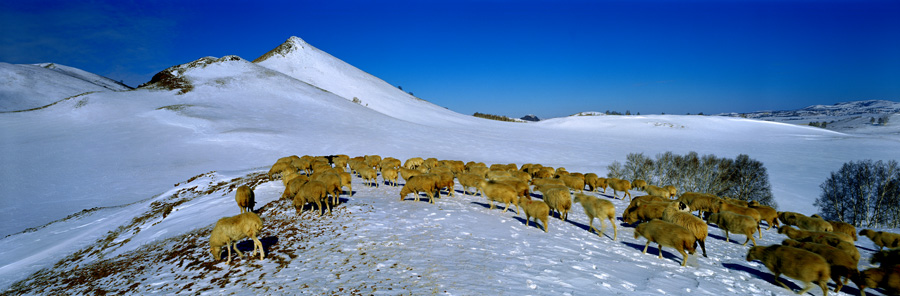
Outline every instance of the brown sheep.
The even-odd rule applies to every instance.
[[[840,232],[849,235],[854,241],[858,240],[857,232],[856,228],[852,225],[848,223],[837,221],[828,221],[832,226],[834,232]]]
[[[292,203],[298,214],[302,214],[303,210],[302,209],[305,204],[310,203],[315,203],[319,210],[321,216],[325,213],[322,204],[324,203],[330,215],[332,214],[331,208],[328,202],[326,185],[320,181],[309,181],[301,186],[293,198]]]
[[[686,192],[680,196],[677,200],[685,204],[693,211],[698,211],[698,215],[702,216],[702,212],[717,212],[720,199],[714,195],[692,192]]]
[[[237,242],[245,238],[251,238],[254,243],[254,249],[251,256],[256,254],[257,249],[259,249],[261,261],[265,256],[264,249],[261,242],[257,238],[262,228],[262,221],[256,213],[250,212],[246,212],[235,216],[222,218],[217,221],[211,233],[209,241],[210,247],[210,251],[215,261],[221,260],[221,247],[225,246],[228,253],[227,264],[230,264],[232,247],[242,258],[243,254],[237,247]]]
[[[803,214],[794,212],[778,212],[778,218],[781,222],[781,224],[788,225],[796,225],[796,221],[797,217],[806,217]]]
[[[829,232],[833,232],[833,226],[829,223],[823,219],[816,217],[796,216],[795,219],[796,226],[800,229],[814,231]]]
[[[669,203],[650,203],[628,208],[623,212],[623,219],[625,223],[632,224],[636,223],[638,221],[649,221],[655,219],[661,219],[663,211],[669,206]]]
[[[637,226],[634,230],[634,238],[644,237],[648,239],[642,253],[646,253],[648,247],[651,242],[656,242],[658,245],[659,258],[662,259],[662,246],[672,247],[676,249],[679,253],[683,255],[683,260],[680,266],[685,266],[689,255],[684,251],[686,250],[691,254],[695,254],[695,246],[696,242],[693,234],[686,229],[673,223],[667,222],[661,220],[655,219]]]
[[[580,203],[589,219],[589,231],[595,232],[596,230],[593,225],[594,218],[599,218],[601,226],[601,230],[597,232],[598,236],[602,236],[602,234],[605,230],[605,225],[604,220],[608,220],[614,231],[613,241],[615,241],[617,237],[617,230],[615,220],[615,208],[612,202],[592,196],[580,193],[574,195],[574,203]]]
[[[584,192],[585,183],[584,178],[574,175],[568,175],[566,176],[561,176],[559,179],[563,181],[565,185],[571,189],[576,192]]]
[[[738,214],[748,216],[754,219],[757,223],[757,229],[760,239],[762,235],[761,228],[759,224],[762,219],[760,214],[756,210],[751,208],[733,204],[724,201],[720,201],[718,211],[713,211],[716,212],[729,211]]]
[[[588,173],[584,175],[585,179],[585,185],[587,186],[589,191],[596,192],[601,186],[601,179],[597,174],[593,173]],[[602,188],[605,194],[606,181],[605,177],[604,179],[603,177],[602,184]]]
[[[527,182],[517,178],[513,177],[506,177],[495,180],[498,182],[504,183],[509,185],[513,187],[519,197],[525,197],[530,199],[530,187]]]
[[[532,179],[532,185],[537,186],[535,187],[546,185],[556,185],[565,186],[565,184],[562,180],[558,179],[542,178],[534,178],[536,179]]]
[[[632,197],[629,191],[631,188],[631,183],[628,181],[619,179],[611,178],[607,180],[608,184],[610,188],[614,189],[614,196],[617,196],[617,191],[624,191],[623,200],[626,196],[630,200]]]
[[[659,196],[645,195],[644,196],[634,197],[631,201],[628,207],[636,207],[644,204],[651,203],[667,203],[672,202],[665,198]]]
[[[865,295],[864,289],[869,288],[880,288],[884,290],[887,295],[900,295],[900,266],[894,266],[889,268],[871,268],[861,272],[859,277],[854,282],[859,287],[860,295]]]
[[[678,210],[680,205],[686,207],[682,202],[677,204],[673,204],[665,208],[662,215],[662,221],[670,222],[683,227],[692,233],[702,250],[702,256],[707,257],[705,246],[705,240],[708,235],[708,227],[706,222],[690,213]]]
[[[811,236],[815,236],[832,237],[853,244],[852,238],[843,233],[827,232],[810,231],[798,229],[792,227],[788,225],[784,225],[777,229],[779,234],[784,234],[793,239],[798,240],[807,237]]]
[[[442,188],[446,188],[450,196],[455,196],[454,191],[455,183],[454,179],[455,179],[454,175],[448,171],[445,172],[435,173],[438,177],[436,185],[438,197],[440,197],[441,191]]]
[[[395,187],[396,187],[399,174],[398,169],[391,167],[386,167],[382,166],[382,172],[381,170],[382,178],[386,184],[389,180],[390,182],[390,186]]]
[[[407,159],[404,164],[403,167],[407,169],[416,169],[424,164],[424,160],[420,157],[415,157],[413,158]]]
[[[751,240],[753,241],[753,245],[757,246],[753,233],[759,230],[758,223],[751,217],[730,212],[711,213],[707,221],[716,225],[726,233],[726,242],[730,241],[729,237],[729,233],[734,233],[746,235],[748,239],[741,245],[746,245]]]
[[[836,237],[830,236],[823,236],[815,235],[796,239],[794,239],[803,242],[810,242],[820,244],[828,245],[834,247],[843,251],[850,256],[851,259],[855,262],[859,262],[861,255],[857,247],[853,244],[842,240]]]
[[[777,211],[773,208],[769,206],[759,204],[757,201],[750,201],[749,204],[750,208],[755,209],[759,213],[762,220],[767,222],[768,226],[766,230],[770,230],[773,226],[777,228],[779,225],[777,217]]]
[[[557,212],[561,220],[566,221],[567,219],[567,212],[571,209],[572,203],[571,193],[569,192],[568,188],[551,188],[541,192],[543,193],[543,199],[548,205],[550,209]]]
[[[414,177],[423,173],[419,171],[414,169],[409,169],[404,167],[399,169],[399,174],[401,178],[405,181],[407,181],[413,177]]]
[[[659,196],[667,198],[667,199],[671,197],[670,195],[670,191],[668,189],[664,189],[656,186],[650,185],[644,185],[644,190],[648,195]]]
[[[677,196],[677,191],[678,193],[677,187],[676,187],[672,185],[667,185],[662,188],[669,190],[669,196],[672,198],[676,198]]]
[[[513,187],[505,183],[494,181],[486,181],[482,180],[480,184],[480,189],[483,194],[488,200],[490,204],[490,209],[494,210],[494,201],[506,204],[506,208],[502,211],[505,213],[509,208],[511,204],[516,205],[516,212],[518,215],[519,211],[517,202],[518,200],[518,195]]]
[[[281,198],[284,199],[293,198],[296,194],[300,187],[304,184],[310,180],[304,175],[301,176],[290,181],[285,187],[284,193]]]
[[[339,190],[340,191],[345,187],[349,188],[348,189],[349,194],[352,198],[353,194],[352,185],[352,178],[351,174],[342,170],[335,170],[336,174],[340,177],[341,182],[341,186]]]
[[[437,185],[438,177],[431,174],[422,174],[410,178],[401,189],[400,194],[400,199],[402,202],[409,193],[415,193],[415,201],[419,202],[420,198],[419,193],[424,192],[429,198],[429,202],[433,204],[434,202],[434,193],[437,189]]]
[[[463,188],[466,195],[470,194],[468,190],[469,186],[475,188],[475,193],[479,192],[480,184],[485,179],[482,177],[474,174],[468,173],[464,173],[460,175],[459,174],[458,179],[460,184]]]
[[[794,247],[806,250],[818,254],[824,258],[830,266],[830,270],[831,278],[836,284],[835,292],[839,292],[845,283],[849,280],[858,276],[859,272],[857,268],[857,262],[853,260],[848,254],[841,250],[831,246],[808,242],[801,242],[791,239],[787,239],[782,242],[782,245]]]
[[[337,205],[339,196],[342,191],[342,184],[340,175],[333,173],[329,170],[324,171],[317,174],[313,174],[310,178],[310,180],[321,181],[326,187],[326,192],[332,196],[332,203]]]
[[[632,181],[632,186],[634,189],[644,191],[646,187],[648,184],[645,180],[637,179],[636,179]],[[653,195],[655,194],[651,194],[648,192],[649,195]]]
[[[531,200],[523,197],[519,197],[518,202],[518,206],[521,206],[526,216],[526,226],[529,226],[529,223],[532,217],[537,225],[538,220],[542,221],[544,230],[546,232],[548,232],[548,226],[549,206],[542,201],[535,200]]]
[[[880,251],[874,254],[870,261],[873,264],[879,264],[882,268],[886,267],[893,266],[900,264],[900,249],[893,249],[887,250]]]
[[[758,246],[751,247],[746,258],[747,261],[759,260],[773,273],[775,282],[789,290],[788,286],[781,282],[779,278],[782,273],[786,276],[804,282],[804,288],[797,292],[797,294],[803,294],[812,288],[811,282],[816,282],[822,290],[824,295],[827,295],[827,282],[830,277],[830,267],[825,259],[819,255],[802,249],[780,245],[773,245],[768,247]]]
[[[867,237],[875,243],[879,247],[879,251],[884,249],[884,247],[891,248],[891,249],[900,247],[900,234],[890,233],[891,232],[876,231],[869,229],[863,229],[859,234]]]
[[[255,203],[255,198],[254,193],[250,187],[246,185],[243,185],[238,187],[236,191],[235,198],[236,202],[240,209],[240,213],[248,212],[252,212],[253,207]]]
[[[267,174],[270,179],[274,179],[277,175],[277,177],[283,176],[284,172],[288,172],[292,171],[296,173],[297,169],[289,163],[281,162],[276,162],[270,169]]]
[[[363,167],[356,170],[360,178],[364,180],[364,185],[378,187],[377,177],[378,175],[376,170],[370,167]]]

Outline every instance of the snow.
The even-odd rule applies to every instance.
[[[278,158],[286,155],[375,154],[403,159],[419,156],[491,163],[535,163],[604,175],[610,162],[623,160],[628,153],[697,152],[731,158],[743,153],[766,164],[779,209],[812,214],[821,183],[844,162],[862,159],[894,159],[900,145],[900,138],[889,134],[850,134],[788,124],[726,117],[661,115],[633,116],[576,116],[529,123],[507,123],[465,116],[418,99],[293,37],[291,51],[282,51],[254,63],[234,57],[212,60],[178,73],[194,87],[189,91],[144,88],[125,92],[98,91],[29,112],[0,113],[0,188],[4,188],[0,226],[0,284],[2,290],[44,268],[59,273],[107,261],[138,260],[143,268],[126,277],[106,277],[98,285],[111,291],[138,283],[133,293],[177,293],[188,284],[193,291],[279,293],[276,287],[309,294],[342,293],[341,288],[356,289],[365,294],[585,294],[600,291],[621,294],[739,293],[761,295],[786,293],[760,264],[743,261],[747,246],[724,242],[718,229],[710,227],[709,258],[691,256],[686,267],[680,267],[680,258],[667,249],[663,260],[641,252],[644,239],[634,239],[630,227],[619,225],[618,241],[588,233],[581,205],[575,205],[567,223],[553,217],[549,234],[527,225],[511,211],[489,210],[481,196],[443,197],[434,205],[398,200],[399,187],[367,187],[354,177],[354,197],[344,196],[333,217],[296,216],[287,202],[277,200],[284,188],[279,181],[260,181],[255,190],[266,226],[267,259],[241,259],[231,267],[210,261],[203,233],[220,217],[238,214],[228,185],[252,181]],[[764,230],[762,245],[780,242],[785,236]],[[871,253],[871,242],[863,238],[857,243],[864,253]],[[159,204],[177,203],[169,214],[160,214]],[[234,284],[221,286],[206,278],[226,278]],[[294,230],[279,221],[303,224],[307,227]],[[176,258],[165,259],[166,250],[179,250]],[[616,199],[618,213],[628,204]]]
[[[15,111],[41,107],[80,94],[99,91],[123,91],[131,88],[107,78],[78,69],[62,65],[49,63],[29,65],[25,64],[14,65],[0,62],[0,88],[0,112]]]

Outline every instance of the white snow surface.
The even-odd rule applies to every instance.
[[[55,270],[87,266],[98,259],[123,258],[150,246],[175,247],[167,239],[187,238],[223,217],[237,214],[232,192],[220,189],[211,193],[197,193],[166,216],[135,224],[133,219],[148,212],[153,202],[169,200],[180,190],[197,186],[201,192],[219,182],[266,170],[280,157],[290,155],[379,155],[404,159],[417,156],[494,163],[534,163],[605,175],[607,165],[637,151],[652,156],[667,151],[734,157],[743,153],[766,164],[778,209],[812,214],[821,183],[845,162],[864,159],[896,159],[900,146],[899,137],[848,134],[788,124],[723,117],[662,115],[650,116],[576,116],[531,123],[507,123],[464,116],[412,97],[308,45],[254,64],[242,59],[225,59],[183,72],[194,88],[181,95],[178,90],[140,89],[124,92],[101,91],[80,96],[36,111],[0,114],[0,189],[4,187],[0,233],[0,291],[77,251],[96,246],[110,231],[124,227],[133,230],[116,238],[120,244],[68,262]],[[680,267],[680,256],[669,248],[664,260],[640,252],[644,239],[634,239],[631,228],[620,225],[618,241],[588,233],[580,205],[575,205],[567,223],[553,217],[549,234],[524,224],[512,211],[488,210],[481,196],[443,197],[435,205],[398,200],[399,188],[364,186],[354,177],[355,196],[344,198],[334,217],[305,221],[327,235],[311,237],[301,229],[302,242],[292,242],[286,234],[264,230],[271,258],[281,258],[303,244],[303,250],[275,269],[275,259],[239,260],[230,267],[221,262],[196,277],[223,277],[228,270],[242,271],[229,285],[201,288],[210,282],[178,276],[186,267],[166,261],[147,261],[148,268],[129,278],[138,282],[135,292],[188,293],[182,287],[196,281],[195,291],[277,293],[299,289],[310,294],[340,293],[339,288],[356,288],[363,294],[594,294],[598,291],[619,294],[785,294],[761,264],[743,261],[747,247],[723,241],[719,230],[710,226],[709,258],[691,256],[687,267]],[[297,219],[288,203],[276,201],[283,188],[279,180],[257,186],[257,207],[268,205],[264,220]],[[200,261],[210,261],[204,237],[191,249]],[[764,230],[762,245],[777,243],[786,237]],[[111,277],[97,284],[117,290],[124,279]],[[860,238],[861,251],[871,253],[871,241]],[[615,199],[619,215],[628,203]],[[216,171],[186,184],[189,177]],[[336,267],[356,270],[336,275]],[[362,100],[362,105],[351,102],[352,96]],[[289,290],[268,290],[277,285]]]
[[[131,88],[105,77],[104,77],[75,68],[52,63],[34,64],[10,64],[0,62],[0,112],[15,111],[41,107],[70,97],[89,92],[104,91],[123,91]]]

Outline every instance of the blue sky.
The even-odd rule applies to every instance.
[[[405,1],[0,1],[0,62],[15,63],[55,62],[103,75],[136,87],[160,70],[207,56],[238,55],[251,61],[295,35],[340,59],[434,103],[464,114],[479,112],[519,117],[531,113],[543,118],[563,116],[583,111],[614,111],[647,114],[718,113],[800,108],[810,105],[869,99],[900,100],[900,1]]]

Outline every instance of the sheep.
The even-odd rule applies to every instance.
[[[232,247],[241,258],[243,254],[237,247],[237,242],[245,238],[251,238],[254,243],[254,249],[251,256],[256,254],[257,249],[259,249],[261,261],[265,256],[264,249],[257,237],[262,228],[262,221],[256,213],[250,212],[245,212],[235,216],[222,218],[217,221],[211,233],[209,241],[210,251],[215,261],[221,260],[221,247],[225,246],[229,255],[226,264],[230,264]]]
[[[667,198],[671,198],[669,189],[664,189],[656,186],[650,185],[646,185],[645,184],[643,192],[644,190],[648,195],[659,196]]]
[[[341,177],[337,174],[328,171],[312,175],[311,180],[319,181],[323,183],[326,187],[326,192],[332,196],[332,203],[337,205],[339,196],[342,191],[342,186]]]
[[[293,198],[292,204],[299,215],[303,212],[302,207],[308,203],[315,203],[319,210],[321,217],[324,213],[324,210],[321,205],[324,203],[330,215],[332,214],[331,208],[328,202],[326,185],[320,181],[309,181],[301,186]]]
[[[532,179],[532,185],[536,186],[549,185],[556,185],[565,186],[565,184],[562,180],[558,179],[540,178],[534,178],[536,179]]]
[[[697,210],[699,216],[704,212],[717,212],[718,208],[717,206],[721,199],[713,195],[693,192],[686,192],[680,196],[677,200],[687,205],[692,211]]]
[[[588,188],[589,190],[593,192],[597,192],[597,189],[599,189],[602,181],[602,188],[605,194],[606,180],[607,179],[598,177],[598,175],[594,173],[588,173],[586,174],[585,175],[585,184]]]
[[[683,260],[680,266],[685,266],[689,255],[684,251],[686,250],[691,254],[695,254],[695,248],[696,240],[691,232],[678,225],[660,220],[656,219],[638,225],[634,230],[634,238],[644,237],[648,240],[642,253],[646,253],[648,247],[651,242],[656,242],[658,245],[658,258],[662,259],[662,246],[672,247],[676,249],[679,253],[683,255]]]
[[[795,219],[796,226],[801,229],[813,231],[832,232],[834,227],[829,223],[823,219],[819,218],[802,216],[796,216]]]
[[[469,186],[475,188],[476,194],[479,190],[480,186],[480,182],[484,180],[484,178],[480,176],[474,174],[468,173],[464,173],[460,175],[459,174],[458,179],[460,184],[463,188],[466,195],[470,194],[468,190]]]
[[[277,174],[277,176],[281,176],[287,171],[292,171],[296,172],[296,168],[289,163],[283,162],[276,162],[270,169],[267,174],[267,176],[271,179],[275,178]]]
[[[777,228],[779,225],[777,217],[777,211],[773,208],[769,206],[759,204],[759,201],[750,201],[749,204],[750,208],[755,209],[760,215],[762,221],[766,221],[768,225],[767,230],[771,229],[774,225]]]
[[[252,212],[255,202],[255,198],[254,193],[250,187],[246,185],[242,185],[237,188],[235,196],[236,201],[241,213],[248,212]]]
[[[806,217],[803,214],[794,212],[778,212],[778,218],[781,222],[782,224],[787,225],[796,225],[796,221],[797,217]]]
[[[638,206],[626,208],[626,209],[623,213],[623,221],[629,224],[633,224],[640,220],[641,221],[649,221],[655,219],[661,219],[663,211],[670,205],[667,203],[649,203]]]
[[[365,157],[365,161],[368,167],[376,169],[380,169],[380,165],[382,161],[382,157],[378,155],[366,155]]]
[[[309,181],[309,180],[305,175],[301,175],[301,176],[293,179],[287,184],[281,198],[283,199],[292,198],[297,192],[302,185]]]
[[[687,212],[679,211],[680,206],[684,206],[682,202],[677,204],[672,204],[664,209],[662,215],[662,220],[668,222],[678,225],[683,227],[692,233],[696,241],[702,249],[702,256],[707,257],[705,246],[705,240],[708,235],[708,226],[703,220]]]
[[[665,198],[659,196],[645,195],[633,198],[630,203],[628,207],[634,207],[649,203],[666,203],[671,202]],[[687,207],[686,204],[685,207]]]
[[[662,188],[669,190],[669,196],[672,198],[676,198],[677,194],[677,187],[676,187],[672,185],[667,185]]]
[[[342,170],[342,169],[340,170],[335,170],[336,174],[340,177],[341,182],[339,191],[343,189],[343,187],[347,187],[348,189],[349,194],[352,198],[353,194],[352,185],[352,176],[348,173]]]
[[[843,233],[848,235],[855,241],[859,240],[858,239],[856,228],[852,225],[848,223],[837,221],[833,221],[827,220],[832,226],[834,232],[838,232]]]
[[[708,218],[708,222],[715,224],[725,232],[726,236],[726,242],[730,242],[729,233],[734,233],[746,235],[748,239],[741,245],[746,245],[751,240],[753,241],[753,245],[757,246],[753,233],[759,230],[757,221],[751,217],[731,212],[712,213]]]
[[[760,214],[756,210],[751,208],[733,204],[723,201],[719,201],[718,211],[713,211],[716,212],[729,211],[738,214],[748,216],[752,218],[756,221],[757,225],[757,229],[760,239],[762,235],[761,228],[759,224],[762,219]]]
[[[448,170],[445,172],[435,173],[438,177],[438,182],[437,180],[436,186],[438,190],[438,197],[440,197],[440,192],[441,188],[446,188],[450,196],[455,196],[454,192],[455,182],[454,180],[455,178],[453,174]]]
[[[395,168],[382,166],[381,174],[384,181],[386,184],[389,180],[390,182],[390,186],[395,187],[397,184],[398,177],[399,171]]]
[[[404,167],[399,169],[399,173],[400,177],[406,181],[407,181],[413,177],[421,174],[423,173],[414,169],[409,169]]]
[[[869,229],[863,229],[859,234],[867,237],[874,243],[879,247],[879,251],[883,250],[885,246],[886,247],[891,249],[900,247],[900,234],[890,233],[891,232],[876,231]]]
[[[381,170],[382,168],[382,174],[384,169],[389,168],[393,169],[397,169],[402,166],[402,165],[399,159],[394,158],[390,157],[385,157],[380,164]]]
[[[885,267],[894,266],[900,264],[900,249],[890,249],[892,250],[880,251],[874,254],[870,261],[873,264],[880,264],[880,267]]]
[[[401,189],[400,194],[400,199],[402,202],[409,193],[415,193],[415,201],[419,201],[420,197],[418,193],[423,192],[429,197],[429,203],[434,204],[434,197],[433,193],[437,190],[437,185],[438,177],[431,174],[422,174],[409,178]]]
[[[563,176],[559,178],[559,179],[563,181],[565,185],[574,191],[581,192],[583,192],[585,186],[585,182],[583,178],[584,177],[580,177],[571,175],[566,175],[568,176]]]
[[[851,243],[842,240],[836,237],[830,236],[826,236],[815,235],[811,236],[803,237],[794,240],[804,242],[808,242],[827,245],[834,247],[845,252],[855,262],[859,262],[861,255],[859,251],[855,245]]]
[[[871,268],[861,272],[859,277],[854,282],[859,287],[860,295],[865,296],[864,288],[879,288],[883,289],[886,295],[900,295],[900,265],[887,268]]]
[[[808,231],[806,230],[796,229],[788,225],[785,225],[778,228],[778,234],[784,234],[793,239],[798,240],[806,237],[813,236],[833,237],[838,239],[853,244],[852,238],[842,233],[828,232]]]
[[[529,222],[533,216],[536,225],[538,220],[543,221],[543,226],[545,233],[548,232],[548,226],[549,206],[545,202],[536,200],[531,200],[527,198],[523,197],[518,197],[518,206],[520,206],[524,212],[526,217],[526,226],[530,226]]]
[[[524,181],[520,179],[513,177],[505,177],[507,178],[502,178],[495,181],[501,182],[507,184],[511,186],[516,190],[517,196],[529,198],[530,200],[530,186]]]
[[[378,175],[376,170],[372,168],[368,167],[358,168],[357,172],[362,179],[364,180],[364,184],[368,184],[368,186],[373,186],[378,187],[377,177]]]
[[[594,228],[593,223],[594,218],[599,218],[601,226],[601,230],[597,232],[598,236],[602,236],[602,234],[605,230],[605,225],[604,220],[608,220],[614,231],[613,241],[615,241],[617,237],[617,230],[615,220],[615,208],[612,202],[592,196],[581,193],[577,193],[574,197],[574,203],[580,203],[589,219],[589,231],[596,232],[596,228]]]
[[[559,214],[559,218],[564,221],[568,220],[567,219],[567,212],[571,209],[572,203],[571,195],[568,188],[563,188],[555,187],[557,188],[552,188],[542,191],[543,195],[543,200],[547,203],[551,210],[555,211]]]
[[[648,184],[645,180],[637,179],[636,179],[632,181],[632,187],[635,189],[644,191],[646,187]],[[649,194],[652,195],[654,194]]]
[[[858,276],[859,272],[857,268],[858,262],[853,260],[846,252],[828,245],[809,242],[802,242],[790,239],[785,239],[782,243],[782,245],[794,247],[810,251],[819,255],[826,259],[830,267],[831,278],[836,284],[835,292],[838,292],[848,280]]]
[[[423,165],[424,161],[425,160],[420,157],[413,157],[415,158],[410,158],[406,160],[403,166],[404,168],[409,169],[415,169]]]
[[[614,194],[616,197],[618,191],[624,191],[623,200],[627,196],[630,200],[632,196],[629,192],[631,188],[631,184],[629,181],[625,180],[611,178],[607,179],[608,185],[614,190]]]
[[[291,171],[287,171],[282,173],[281,177],[283,185],[287,186],[288,183],[295,178],[297,178],[304,175],[299,174],[298,172]]]
[[[490,204],[490,209],[494,210],[494,201],[507,204],[503,212],[505,213],[509,208],[511,204],[516,204],[516,212],[518,215],[519,211],[517,202],[518,200],[518,195],[513,187],[505,183],[494,181],[488,181],[482,180],[479,187],[484,196],[487,198]]]
[[[822,290],[824,295],[827,295],[827,282],[830,277],[830,267],[825,259],[819,255],[802,249],[780,245],[765,246],[755,246],[750,248],[746,257],[747,261],[759,260],[773,273],[775,282],[789,290],[791,289],[779,280],[781,273],[786,276],[804,282],[804,288],[797,292],[797,294],[803,294],[812,288],[811,282],[816,282]]]

